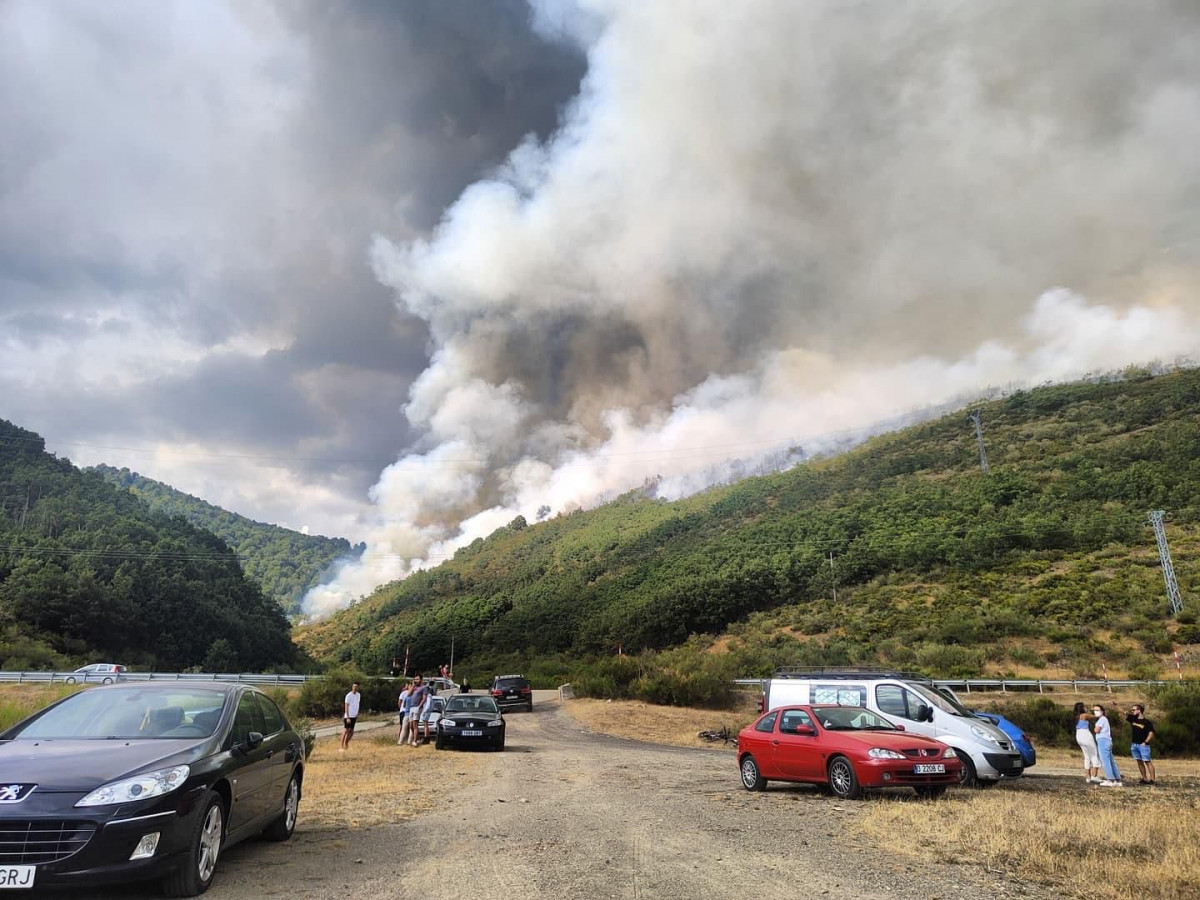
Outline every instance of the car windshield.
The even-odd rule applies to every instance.
[[[919,694],[937,708],[949,714],[969,718],[974,718],[974,714],[957,702],[938,691],[926,686],[918,684],[908,684],[907,686]]]
[[[474,712],[499,713],[498,707],[492,698],[484,696],[477,696],[461,695],[452,698],[447,702],[445,712],[450,713],[463,711]]]
[[[441,713],[445,708],[445,701],[440,698],[434,698],[431,702],[431,711]]]
[[[831,731],[848,730],[896,730],[894,725],[887,720],[864,708],[858,707],[819,707],[812,710],[823,728]]]
[[[75,694],[37,718],[11,737],[22,739],[178,739],[210,737],[217,727],[226,698],[225,692],[190,688],[150,688],[139,686],[91,690]]]

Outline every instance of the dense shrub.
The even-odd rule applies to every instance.
[[[369,678],[351,670],[335,670],[320,678],[306,681],[288,707],[290,712],[299,717],[325,718],[339,717],[343,714],[345,696],[354,680],[359,682],[362,696],[360,715],[372,712],[390,713],[396,711],[400,683],[378,678]]]

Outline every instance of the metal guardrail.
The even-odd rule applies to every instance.
[[[1043,693],[1048,689],[1104,689],[1167,685],[1180,683],[1173,680],[1062,679],[933,679],[933,684],[938,687],[945,687],[966,692],[1034,692]],[[766,678],[740,678],[733,681],[736,685],[760,686]]]
[[[122,682],[174,681],[195,682],[230,682],[260,685],[295,685],[324,676],[314,675],[231,673],[170,673],[148,672],[125,672],[116,675],[115,680]],[[77,683],[98,684],[115,677],[110,673],[93,673],[26,671],[0,672],[0,682],[38,684],[50,684]]]

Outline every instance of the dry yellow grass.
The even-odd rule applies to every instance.
[[[566,710],[583,725],[593,731],[632,739],[683,747],[722,747],[720,741],[714,744],[703,741],[696,734],[702,730],[719,730],[725,725],[735,737],[738,731],[757,716],[756,699],[746,698],[733,710],[713,710],[677,707],[657,706],[638,701],[606,701],[591,699],[574,699],[565,704]]]
[[[435,806],[440,795],[473,779],[479,762],[472,754],[437,752],[431,744],[415,748],[397,745],[393,729],[384,728],[378,732],[356,736],[345,753],[339,752],[337,737],[319,739],[306,768],[301,822],[305,828],[362,828],[408,820]]]
[[[1038,748],[1037,766],[1031,772],[1040,773],[1050,769],[1059,769],[1082,773],[1082,759],[1081,752],[1073,749],[1051,748]],[[1200,779],[1200,759],[1164,757],[1155,752],[1154,759],[1157,780],[1168,782],[1175,778]],[[1129,756],[1127,747],[1117,747],[1117,762],[1125,779],[1136,781],[1139,776],[1136,762]]]
[[[1142,792],[1097,789],[1076,794],[1001,790],[985,793],[955,791],[934,806],[886,797],[875,803],[858,825],[882,849],[913,857],[977,864],[993,870],[1054,885],[1066,895],[1094,898],[1179,898],[1200,896],[1200,800],[1195,790]]]

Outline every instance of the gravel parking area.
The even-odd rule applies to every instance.
[[[860,898],[979,898],[1056,896],[1041,887],[969,866],[918,862],[875,849],[856,824],[873,802],[842,803],[805,786],[773,785],[762,795],[743,792],[729,752],[655,746],[587,732],[555,702],[538,702],[533,713],[510,713],[506,752],[473,754],[470,784],[441,793],[431,811],[399,824],[354,829],[306,826],[303,804],[300,827],[290,844],[247,843],[223,856],[209,898],[473,897],[488,900],[546,897],[591,898],[662,898],[668,900],[734,896]],[[123,889],[102,896],[91,890],[86,896],[153,897],[156,891]]]

